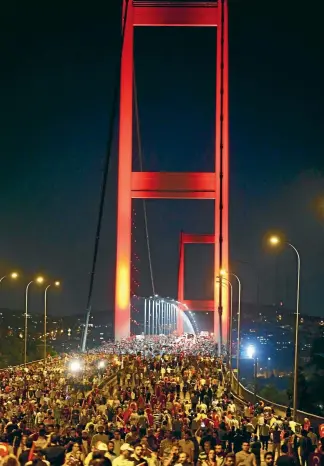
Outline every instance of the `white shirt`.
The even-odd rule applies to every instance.
[[[131,461],[127,459],[122,455],[120,455],[112,461],[112,465],[115,466],[134,466],[134,462]]]

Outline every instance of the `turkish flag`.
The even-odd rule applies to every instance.
[[[319,427],[319,432],[320,438],[324,438],[324,424],[321,424]]]
[[[4,457],[9,455],[9,451],[8,444],[1,442],[0,445],[0,457]]]

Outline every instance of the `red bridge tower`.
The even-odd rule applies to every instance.
[[[215,249],[214,272],[214,297],[213,304],[214,318],[214,334],[226,339],[228,326],[228,294],[216,279],[221,268],[228,269],[229,228],[228,223],[229,198],[228,194],[229,182],[228,104],[228,23],[227,0],[203,2],[186,2],[136,1],[129,0],[127,10],[121,70],[120,94],[118,185],[117,240],[115,303],[115,338],[119,340],[130,335],[130,297],[131,227],[132,199],[197,199],[202,200],[211,199],[215,200],[215,233],[212,237]],[[135,26],[174,27],[215,27],[216,55],[216,84],[215,149],[215,172],[201,173],[195,172],[174,173],[152,172],[132,172],[133,91],[133,50],[134,30]],[[126,8],[126,0],[124,0],[123,12]]]

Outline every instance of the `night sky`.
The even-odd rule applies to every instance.
[[[1,283],[1,307],[24,309],[24,284],[38,271],[63,282],[63,290],[51,294],[50,313],[69,314],[85,311],[109,119],[118,57],[120,21],[120,1],[69,2],[11,1],[2,6],[1,46],[1,166],[0,177],[2,216],[0,234],[1,256],[0,269],[3,274],[17,268],[25,274],[17,284]],[[318,208],[317,202],[324,197],[323,113],[324,45],[321,20],[323,9],[319,0],[310,3],[288,0],[273,2],[232,0],[230,4],[230,83],[231,265],[243,280],[243,301],[256,301],[256,276],[260,277],[261,303],[283,302],[293,309],[295,296],[295,258],[291,249],[278,254],[263,249],[262,238],[272,228],[283,231],[300,251],[302,260],[301,313],[323,315],[322,293],[324,274],[324,208]],[[135,30],[135,57],[144,169],[160,171],[207,171],[213,169],[215,72],[215,33],[214,29],[147,28]],[[179,234],[181,229],[187,232],[211,233],[213,229],[213,205],[211,201],[148,201],[147,208],[156,291],[161,295],[176,297]],[[93,304],[94,310],[112,309],[116,233],[116,194],[117,130],[116,126]],[[207,246],[189,246],[186,250],[186,298],[210,298],[212,290],[212,250]],[[138,294],[151,294],[141,201],[135,201],[134,249],[141,259],[135,277],[139,284]],[[41,310],[41,294],[35,287],[31,294],[31,311]],[[134,165],[138,164],[138,150],[134,145]]]

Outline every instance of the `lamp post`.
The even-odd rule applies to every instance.
[[[24,365],[26,368],[27,360],[27,350],[28,330],[28,293],[30,285],[34,282],[34,279],[27,284],[25,292],[25,312],[24,316],[25,318],[24,339]],[[44,278],[42,276],[38,276],[35,281],[38,284],[42,284],[44,282]]]
[[[17,279],[19,277],[18,273],[14,272],[10,274],[9,277],[10,278],[15,279]],[[1,279],[0,277],[0,283],[6,278],[8,277],[6,274],[5,277],[4,275]]]
[[[288,242],[284,243],[289,246],[295,252],[297,260],[297,275],[296,298],[296,311],[295,334],[295,338],[294,361],[294,368],[293,391],[293,420],[296,421],[297,411],[297,396],[298,390],[297,386],[298,382],[298,352],[299,330],[299,319],[300,289],[300,279],[301,263],[299,251],[297,249],[294,245]],[[273,246],[278,246],[282,242],[280,236],[271,236],[269,239],[269,243]]]
[[[254,272],[256,279],[256,298],[257,312],[259,312],[260,306],[260,272],[259,267],[257,264],[247,261],[239,260],[234,261],[239,264],[248,265],[253,272]]]
[[[253,359],[254,363],[254,405],[256,404],[257,396],[257,380],[258,362],[258,358],[254,355],[256,354],[254,346],[253,347],[252,345],[247,348],[247,354],[249,358]]]
[[[145,297],[144,300],[144,326],[143,331],[145,337],[146,334],[146,327],[147,311],[147,301]]]
[[[45,288],[44,295],[44,365],[46,368],[47,352],[47,293],[49,289],[51,286],[51,284],[50,284]],[[55,281],[54,284],[55,287],[59,287],[60,286],[60,282],[59,281]]]
[[[229,343],[229,360],[230,378],[230,382],[232,386],[232,334],[233,314],[233,286],[230,280],[229,281],[226,277],[222,277],[226,282],[227,286],[231,287],[230,288],[230,318],[229,335],[228,339]]]
[[[238,318],[237,325],[237,354],[236,361],[237,371],[237,375],[238,393],[239,391],[239,382],[240,360],[240,344],[241,322],[241,299],[242,287],[240,278],[234,273],[232,272],[226,272],[225,270],[221,270],[219,274],[223,276],[226,275],[226,274],[232,276],[237,280],[238,284],[238,301],[237,320]]]

